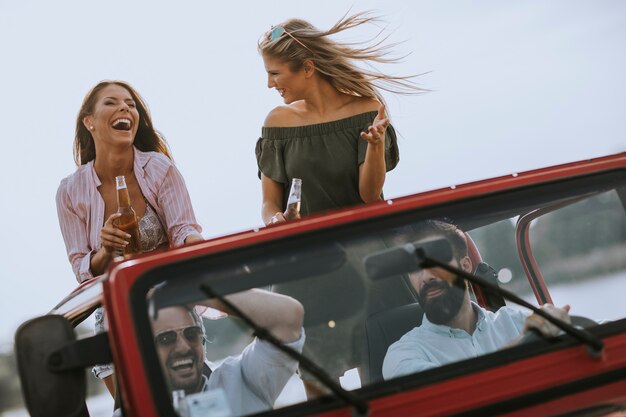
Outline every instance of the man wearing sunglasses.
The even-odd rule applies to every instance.
[[[170,390],[183,390],[188,394],[212,391],[221,389],[233,416],[254,413],[272,408],[277,397],[298,367],[298,362],[290,358],[268,343],[257,339],[248,345],[239,356],[228,358],[213,370],[208,367],[204,347],[206,339],[203,323],[193,309],[186,306],[175,306],[161,309],[152,323],[155,344],[161,365]],[[229,301],[284,343],[300,352],[305,341],[302,325],[304,311],[300,303],[294,299],[280,294],[255,289],[228,296]],[[209,306],[228,313],[228,309],[212,301]]]

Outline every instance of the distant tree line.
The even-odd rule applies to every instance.
[[[619,271],[626,270],[626,209],[614,190],[576,202],[539,217],[531,226],[530,234],[532,251],[544,277],[549,282],[567,279],[587,279]],[[528,291],[530,287],[520,262],[515,240],[515,226],[513,220],[508,219],[469,232],[479,248],[483,259],[497,270],[508,268],[513,274],[513,279],[507,286],[516,291]]]

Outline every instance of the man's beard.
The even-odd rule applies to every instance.
[[[463,303],[465,294],[465,280],[459,276],[456,276],[452,284],[442,280],[433,280],[425,284],[417,295],[418,300],[426,316],[430,322],[438,325],[447,324],[458,314]],[[426,298],[426,294],[433,289],[439,289],[443,291],[440,295],[429,299]]]

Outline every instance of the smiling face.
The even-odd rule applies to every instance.
[[[202,374],[205,354],[201,330],[189,311],[183,307],[171,307],[159,310],[158,317],[152,324],[156,347],[163,372],[169,385],[172,390],[182,389],[189,393],[199,392],[203,385]]]
[[[268,88],[275,88],[281,96],[286,105],[303,98],[305,93],[307,84],[306,82],[307,76],[304,68],[293,72],[289,63],[285,61],[265,55],[263,55],[263,59],[266,71],[268,75]]]
[[[129,91],[125,88],[116,84],[109,84],[98,92],[97,99],[93,108],[93,112],[83,119],[83,123],[92,135],[96,143],[100,145],[116,145],[123,144],[128,145],[133,143],[138,128],[140,116],[134,99]]]

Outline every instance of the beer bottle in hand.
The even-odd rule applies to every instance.
[[[291,220],[300,219],[301,196],[301,192],[302,180],[298,178],[293,178],[288,198],[287,207],[284,213],[285,220]]]
[[[136,213],[131,205],[129,193],[124,176],[116,176],[116,183],[118,207],[117,213],[122,213],[120,217],[116,219],[115,224],[116,227],[131,235],[128,241],[128,245],[124,248],[123,255],[126,258],[131,257],[140,253],[141,253],[141,245],[140,234],[138,224],[138,219]]]
[[[174,409],[177,413],[179,417],[189,417],[190,415],[189,404],[188,406],[185,390],[181,389],[172,391],[172,404]]]

